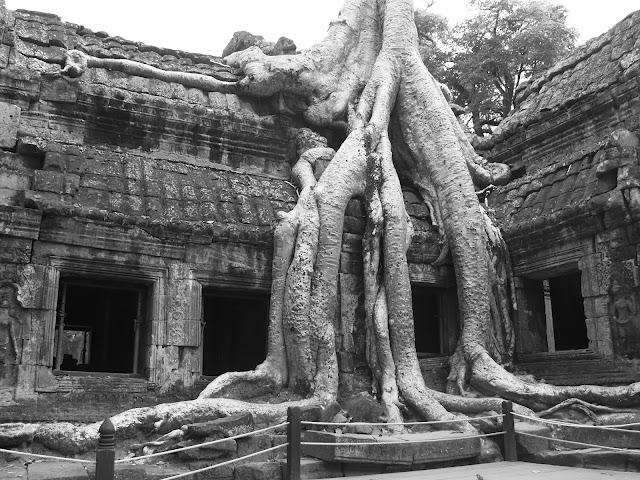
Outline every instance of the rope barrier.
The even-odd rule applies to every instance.
[[[246,433],[198,444],[160,452],[129,458],[116,460],[115,463],[126,463],[151,458],[167,455],[179,452],[203,447],[221,443],[230,440],[234,440],[250,436],[283,427],[287,426],[289,422],[283,422],[283,423]]]
[[[440,438],[436,439],[411,440],[403,441],[381,442],[338,442],[334,443],[324,442],[300,442],[301,445],[320,446],[361,446],[376,445],[380,446],[391,445],[404,444],[427,443],[432,443],[441,442],[448,439],[446,438]],[[494,432],[496,433],[466,436],[460,436],[450,439],[451,440],[469,439],[491,437],[493,436],[504,435],[504,432]]]
[[[628,427],[636,427],[640,426],[640,422],[636,422],[634,423],[621,424],[607,425],[603,425],[602,428],[615,429],[625,429]]]
[[[52,455],[37,454],[19,451],[0,448],[0,452],[14,454],[18,456],[26,456],[38,458],[51,459],[69,462],[84,463],[91,464],[95,464],[95,461],[89,460],[77,459],[64,457],[50,456]]]
[[[452,423],[470,422],[480,420],[501,418],[505,416],[502,414],[495,415],[478,417],[471,417],[463,419],[442,420],[434,421],[401,422],[335,422],[337,423],[329,422],[301,421],[301,425],[330,426],[388,426],[405,425],[409,426],[414,425],[430,425]]]
[[[640,454],[640,450],[634,450],[628,449],[587,443],[562,439],[548,437],[540,435],[533,434],[525,432],[517,432],[518,435],[523,435],[536,438],[558,442],[588,447],[592,447],[615,451],[618,451],[636,455]]]
[[[593,429],[608,430],[618,430],[622,431],[621,426],[619,425],[602,426],[577,424],[567,422],[563,422],[558,420],[547,419],[543,419],[538,417],[532,417],[515,413],[513,415],[520,418],[532,421],[537,421],[541,423],[551,424],[552,425],[565,426],[579,428]],[[636,433],[640,433],[640,431],[636,430],[624,430],[625,432]]]
[[[280,445],[250,454],[234,459],[192,471],[179,474],[161,479],[164,480],[174,480],[197,474],[203,472],[224,466],[249,458],[275,450],[281,448],[288,446],[288,442]]]

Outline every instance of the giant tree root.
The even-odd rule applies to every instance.
[[[527,383],[507,371],[495,362],[486,351],[478,350],[471,359],[472,372],[471,383],[481,391],[494,393],[536,410],[546,409],[563,401],[574,398],[608,407],[628,407],[640,405],[640,381],[629,385],[608,387],[592,385],[570,386],[558,386],[541,383]]]
[[[454,423],[457,414],[499,410],[502,397],[519,403],[518,411],[530,414],[528,408],[543,409],[571,398],[617,407],[640,404],[640,383],[624,387],[559,387],[521,381],[500,364],[509,364],[513,350],[513,331],[509,316],[514,307],[508,253],[499,232],[477,200],[476,191],[492,183],[504,183],[508,178],[508,168],[480,161],[467,141],[440,88],[419,58],[411,0],[348,0],[322,42],[302,54],[268,57],[256,47],[232,54],[224,60],[243,76],[234,84],[185,73],[160,71],[134,62],[87,57],[77,52],[71,53],[63,73],[76,75],[89,66],[119,69],[129,73],[175,81],[207,90],[232,91],[245,96],[278,97],[313,126],[347,125],[347,137],[334,156],[320,137],[304,132],[298,146],[299,160],[292,173],[301,194],[293,211],[279,214],[274,239],[273,272],[267,358],[255,371],[227,373],[213,381],[197,400],[128,411],[114,417],[120,434],[151,426],[161,433],[187,422],[245,410],[274,421],[283,417],[287,404],[257,404],[209,397],[255,398],[284,390],[324,405],[337,399],[339,379],[333,322],[339,313],[336,300],[344,215],[347,204],[352,197],[364,198],[367,209],[367,227],[363,242],[366,322],[368,335],[367,357],[374,377],[373,390],[385,408],[388,420],[397,421],[408,408],[427,420],[446,420],[438,426],[477,432],[473,423]],[[443,259],[449,251],[454,264],[462,328],[458,347],[452,359],[449,390],[460,395],[432,391],[424,384],[415,350],[412,305],[406,250],[411,240],[411,223],[404,207],[400,178],[420,191],[443,238]],[[78,429],[62,424],[41,428],[36,437],[53,447],[66,436],[71,444],[85,446],[95,441],[96,425]],[[467,395],[469,384],[489,397],[480,399]],[[319,158],[332,161],[322,173],[313,167]]]
[[[155,406],[130,409],[110,418],[116,430],[117,439],[133,438],[141,434],[147,435],[153,433],[163,434],[174,430],[186,424],[207,421],[226,416],[247,413],[251,413],[257,426],[273,425],[286,421],[288,407],[294,406],[303,407],[313,407],[319,404],[318,400],[313,398],[272,404],[264,403],[247,402],[231,399],[217,398],[215,399],[203,399],[161,404]],[[44,447],[70,455],[80,454],[93,449],[97,446],[98,432],[101,422],[80,426],[65,422],[56,423],[28,424],[23,425],[23,431]],[[17,424],[13,429],[13,436],[19,429]]]
[[[597,416],[598,413],[603,414],[630,413],[636,412],[636,410],[625,408],[616,408],[608,407],[591,403],[575,398],[570,398],[548,409],[537,413],[537,416],[541,418],[551,415],[563,410],[575,410],[581,413],[593,421],[594,423],[598,421]]]

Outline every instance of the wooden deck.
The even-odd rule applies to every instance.
[[[521,462],[498,462],[494,463],[471,465],[428,470],[394,473],[350,477],[350,480],[495,480],[594,480],[640,480],[640,473],[589,469]]]

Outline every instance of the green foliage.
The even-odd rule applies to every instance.
[[[447,20],[444,16],[432,13],[427,8],[426,10],[416,10],[414,17],[420,43],[419,48],[423,61],[433,76],[440,80],[444,79],[447,75],[447,65],[450,60],[450,56],[452,33]]]
[[[479,135],[487,132],[512,110],[516,101],[516,91],[522,83],[550,67],[575,44],[576,32],[566,24],[567,10],[562,6],[552,4],[545,0],[532,1],[518,0],[468,0],[474,12],[472,17],[451,29],[425,12],[416,13],[416,19],[425,63],[436,78],[445,83],[452,89],[455,102],[464,107],[470,115],[474,132]]]

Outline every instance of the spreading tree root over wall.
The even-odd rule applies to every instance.
[[[528,383],[511,374],[502,365],[510,363],[514,342],[510,313],[514,307],[508,253],[500,233],[478,201],[476,189],[508,181],[508,170],[504,165],[486,164],[474,153],[439,86],[420,60],[411,0],[348,0],[322,42],[301,54],[268,57],[256,47],[231,54],[224,61],[242,75],[235,84],[179,72],[166,72],[134,62],[90,57],[76,51],[69,52],[64,73],[77,76],[91,66],[119,69],[134,74],[181,82],[207,89],[261,97],[280,96],[288,111],[300,114],[312,126],[346,128],[347,138],[335,153],[322,138],[306,129],[299,130],[298,143],[299,159],[292,172],[300,193],[296,207],[288,213],[280,212],[275,232],[267,359],[253,371],[226,373],[208,385],[197,400],[128,411],[113,418],[121,436],[143,427],[165,432],[183,424],[241,411],[250,411],[265,422],[283,419],[286,407],[293,404],[327,404],[336,400],[340,383],[334,337],[334,324],[343,223],[347,203],[355,196],[365,200],[367,220],[363,244],[367,357],[374,379],[373,391],[385,409],[389,422],[399,422],[407,410],[427,420],[453,420],[464,414],[499,410],[502,398],[516,402],[519,411],[540,410],[572,398],[620,408],[640,403],[640,383],[622,387],[577,386],[567,387]],[[461,321],[460,341],[452,358],[447,394],[429,389],[422,378],[415,348],[411,293],[406,253],[413,231],[404,204],[399,179],[419,190],[442,236],[443,258],[450,251],[455,270]],[[95,442],[97,425],[79,428],[63,424],[40,426],[36,437],[54,448],[64,441],[80,451]],[[275,404],[255,401],[284,393],[301,400]],[[440,427],[475,431],[478,426],[442,423]],[[318,162],[329,165],[319,176]]]

